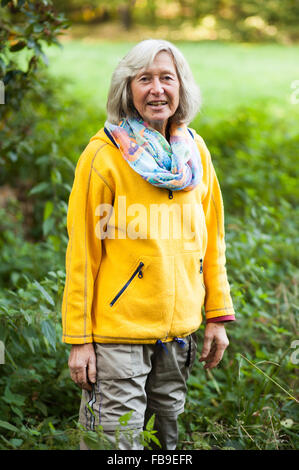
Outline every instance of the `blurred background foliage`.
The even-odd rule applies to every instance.
[[[101,1],[2,0],[0,11],[0,79],[4,84],[6,104],[0,104],[0,339],[5,346],[5,364],[0,364],[0,449],[76,449],[78,444],[77,422],[80,393],[70,379],[67,364],[69,347],[61,343],[61,300],[65,280],[66,218],[68,198],[78,157],[92,136],[102,127],[105,119],[105,104],[111,74],[118,61],[138,40],[148,37],[161,37],[173,40],[186,56],[202,91],[203,105],[201,112],[190,125],[201,134],[210,149],[222,190],[226,213],[227,266],[238,321],[227,327],[231,345],[219,368],[206,373],[197,362],[190,378],[186,411],[180,418],[180,449],[298,449],[298,371],[299,351],[293,348],[298,335],[298,195],[299,101],[298,30],[299,2],[214,0],[209,2],[186,0],[110,1],[109,5]],[[199,332],[201,348],[203,326]]]
[[[289,0],[282,1],[276,0],[267,1],[263,0],[246,0],[241,2],[237,0],[178,0],[112,0],[108,3],[103,0],[82,1],[78,0],[54,0],[54,4],[59,11],[66,12],[73,22],[90,26],[93,25],[117,22],[126,30],[134,29],[137,25],[151,26],[152,31],[161,32],[160,28],[166,25],[168,30],[174,28],[177,35],[181,29],[180,39],[186,39],[186,33],[190,38],[207,39],[228,39],[257,41],[271,39],[290,41],[297,40],[299,36],[298,25],[299,6],[297,1]]]

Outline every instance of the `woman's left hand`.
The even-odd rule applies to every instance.
[[[210,369],[216,367],[222,359],[225,349],[229,346],[229,341],[227,337],[225,328],[224,323],[214,322],[216,323],[211,322],[206,325],[204,336],[204,340],[202,352],[199,361],[201,362],[205,362],[204,369]]]

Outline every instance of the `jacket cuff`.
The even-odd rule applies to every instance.
[[[62,338],[62,342],[67,344],[78,345],[82,344],[93,343],[93,337],[90,333],[90,335],[80,335],[82,336],[74,335],[69,335],[65,333],[63,333]]]
[[[224,316],[220,316],[212,318],[206,319],[206,323],[219,322],[235,321],[236,320],[235,315],[226,315]]]

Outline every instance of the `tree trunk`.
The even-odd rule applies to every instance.
[[[131,29],[133,22],[132,14],[136,1],[137,0],[127,0],[126,4],[120,5],[118,9],[121,22],[124,28],[127,30]]]

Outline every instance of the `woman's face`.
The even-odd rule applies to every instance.
[[[179,91],[180,85],[175,66],[171,55],[165,51],[161,51],[156,56],[152,64],[146,69],[141,69],[131,81],[131,90],[133,98],[133,103],[140,116],[152,127],[160,132],[165,136],[166,127],[169,118],[174,114],[178,107],[179,103]]]

